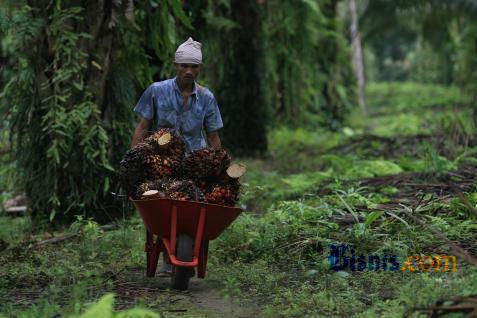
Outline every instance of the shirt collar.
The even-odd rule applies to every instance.
[[[194,95],[196,99],[198,98],[197,93],[197,84],[194,80],[194,82],[191,95]],[[173,80],[173,85],[175,90],[179,93],[181,93],[181,92],[177,84],[176,79],[178,77],[174,77]]]

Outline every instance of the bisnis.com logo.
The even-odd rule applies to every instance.
[[[330,265],[330,269],[336,271],[340,271],[348,269],[352,271],[363,271],[367,270],[372,271],[390,271],[431,272],[448,272],[450,271],[455,272],[457,269],[457,260],[455,256],[442,255],[428,256],[413,255],[407,257],[406,261],[402,262],[401,258],[395,255],[391,255],[384,251],[381,255],[356,255],[354,248],[345,244],[329,244],[330,252],[328,258]],[[451,263],[452,267],[448,267]]]

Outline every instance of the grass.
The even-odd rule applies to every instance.
[[[412,222],[402,211],[412,211],[430,225],[473,252],[477,252],[477,220],[466,205],[456,196],[434,199],[429,194],[417,206],[408,195],[400,204],[392,204],[404,190],[399,184],[390,184],[378,189],[362,186],[360,179],[393,175],[405,172],[426,172],[432,178],[444,175],[464,164],[471,164],[477,150],[461,142],[462,137],[473,135],[474,129],[465,106],[468,100],[454,88],[431,85],[389,83],[385,84],[371,84],[368,88],[371,116],[366,118],[354,113],[342,132],[296,130],[281,127],[269,132],[269,152],[262,158],[243,158],[248,167],[240,205],[246,210],[221,237],[211,243],[207,281],[213,282],[221,294],[231,299],[251,300],[263,310],[257,316],[276,317],[334,316],[339,317],[401,317],[406,314],[417,318],[413,308],[432,304],[439,299],[455,295],[477,294],[477,270],[460,260],[456,273],[412,273],[399,271],[332,271],[328,261],[329,243],[345,243],[354,247],[357,255],[382,255],[386,250],[405,260],[408,255],[438,255],[452,253],[426,229]],[[143,247],[144,241],[143,226],[138,216],[123,220],[112,230],[104,231],[93,221],[79,218],[72,226],[61,231],[80,233],[74,239],[53,245],[39,246],[31,243],[43,239],[46,233],[36,233],[27,218],[10,218],[3,216],[0,220],[0,241],[9,245],[0,255],[0,300],[0,312],[9,317],[32,317],[62,315],[67,317],[92,316],[96,309],[106,316],[155,317],[151,310],[163,317],[174,317],[167,309],[182,308],[191,304],[178,302],[168,294],[153,292],[126,295],[116,282],[135,281],[157,289],[153,281],[142,278],[144,263]],[[477,203],[477,189],[471,189],[462,195],[475,207]],[[17,297],[26,289],[38,293],[37,298]],[[413,138],[416,133],[442,137],[419,139]]]
[[[368,119],[356,114],[351,117],[348,128],[339,133],[293,131],[282,127],[269,135],[271,150],[268,160],[248,162],[253,172],[247,175],[247,194],[242,201],[245,206],[260,214],[245,214],[236,221],[229,230],[215,242],[215,258],[228,260],[230,265],[220,270],[223,276],[235,278],[234,282],[251,298],[266,299],[267,304],[263,315],[271,317],[325,316],[388,317],[416,316],[412,308],[432,304],[439,299],[455,295],[468,295],[477,293],[477,270],[460,261],[457,273],[349,272],[334,272],[329,269],[327,245],[331,242],[344,242],[353,245],[358,252],[366,255],[389,250],[405,260],[407,255],[449,254],[449,250],[426,229],[414,224],[398,211],[381,211],[379,205],[390,201],[401,190],[390,185],[379,192],[360,187],[353,180],[399,173],[403,171],[426,172],[437,176],[453,170],[472,157],[475,149],[463,147],[449,139],[453,134],[470,135],[475,132],[466,109],[455,111],[455,105],[464,106],[468,101],[454,88],[444,88],[438,85],[392,84],[370,85],[368,93],[374,98],[369,102],[374,115]],[[457,242],[468,242],[476,252],[475,242],[477,238],[476,216],[470,216],[457,197],[420,206],[416,210],[427,222]],[[437,133],[447,135],[445,151],[433,140],[414,143],[409,149],[389,154],[384,153],[383,142],[377,139],[343,153],[338,151],[369,135],[391,138],[424,134],[432,135]],[[360,218],[363,222],[343,225],[333,221],[344,215]],[[474,202],[475,193],[466,196]]]
[[[366,96],[369,107],[374,111],[398,112],[407,111],[419,112],[427,108],[451,108],[459,106],[465,106],[469,104],[471,100],[470,96],[463,93],[458,87],[452,86],[445,86],[437,84],[427,84],[408,82],[382,82],[380,83],[368,83],[366,89]]]
[[[142,239],[138,232],[142,227],[139,220],[135,218],[120,224],[120,230],[104,232],[95,222],[80,220],[73,224],[72,229],[79,231],[80,235],[76,238],[57,244],[48,244],[44,246],[39,246],[32,243],[28,244],[12,236],[6,240],[10,246],[0,257],[0,283],[3,299],[12,299],[17,291],[21,291],[27,288],[33,292],[39,292],[39,304],[33,308],[32,316],[46,316],[50,310],[61,310],[62,314],[70,315],[78,314],[85,307],[81,304],[86,304],[96,299],[112,288],[110,276],[120,272],[129,267],[137,267],[143,264]],[[4,312],[8,316],[16,316],[22,300],[20,296],[19,303],[9,302],[0,304],[0,312]],[[14,219],[9,222],[16,233],[21,233],[25,226]],[[28,241],[42,240],[42,237],[29,236]],[[20,316],[24,315],[20,309]]]

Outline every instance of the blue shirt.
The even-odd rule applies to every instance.
[[[204,87],[194,83],[192,93],[188,100],[187,105],[183,106],[183,98],[175,80],[175,78],[151,84],[145,91],[134,108],[134,112],[146,119],[153,120],[153,128],[174,128],[183,135],[187,152],[208,147],[202,132],[203,128],[207,133],[215,131],[223,127],[221,115],[215,98],[211,91]]]

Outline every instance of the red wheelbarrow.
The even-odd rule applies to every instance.
[[[239,215],[243,211],[239,208],[191,201],[182,201],[169,199],[131,200],[142,217],[146,228],[146,238],[145,249],[147,257],[147,277],[154,277],[156,272],[160,252],[164,252],[168,258],[168,262],[172,264],[172,288],[183,290],[187,289],[190,277],[194,275],[194,268],[197,268],[197,278],[205,278],[209,241],[218,237]]]

